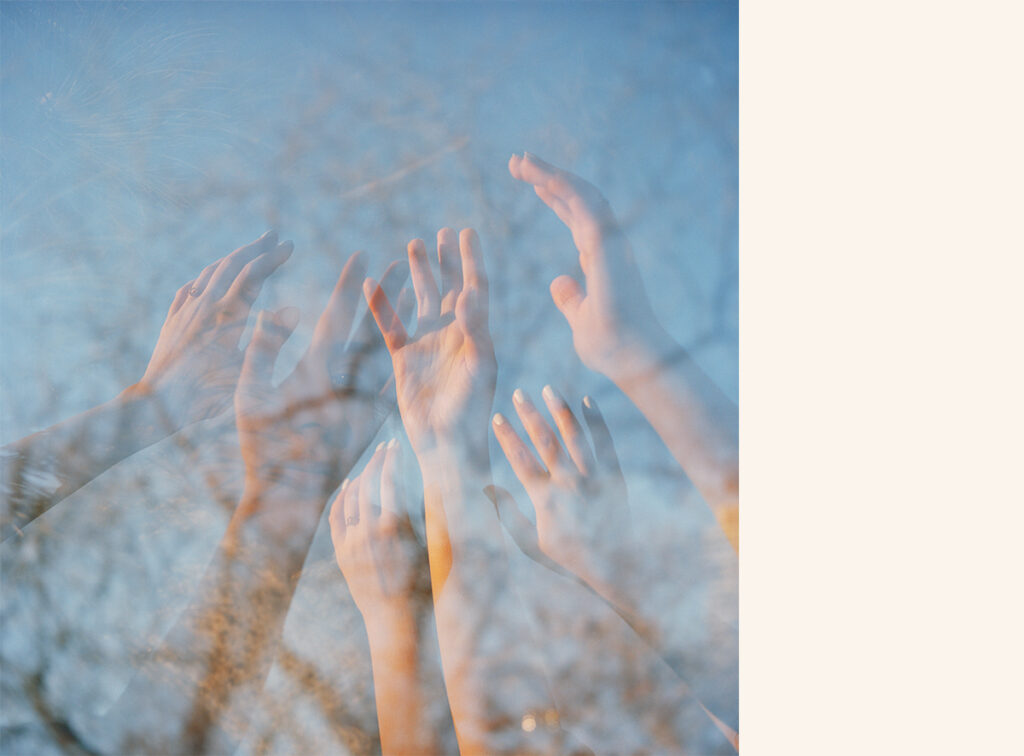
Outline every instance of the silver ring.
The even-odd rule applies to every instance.
[[[353,526],[359,523],[359,517],[356,515],[351,515],[346,518],[346,526]]]

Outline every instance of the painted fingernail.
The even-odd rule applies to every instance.
[[[522,404],[525,400],[525,396],[521,389],[517,388],[513,394],[513,398],[514,402],[518,404]]]
[[[594,405],[593,402],[589,396],[584,396],[583,403],[588,409],[592,409]]]
[[[542,395],[547,401],[552,402],[556,401],[556,396],[553,390],[550,385],[545,385],[542,391]]]
[[[503,425],[506,423],[506,419],[504,417],[501,413],[496,413],[493,418],[493,423],[496,425]]]
[[[389,450],[393,450],[398,447],[398,444],[397,439],[392,438],[389,442],[388,441],[387,447]]]

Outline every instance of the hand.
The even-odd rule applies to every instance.
[[[513,155],[509,162],[510,173],[516,179],[532,184],[538,197],[548,205],[571,231],[585,279],[584,287],[572,276],[562,275],[552,281],[550,289],[553,300],[568,322],[573,333],[574,345],[581,360],[592,369],[610,376],[622,365],[624,355],[638,346],[651,345],[652,349],[661,349],[664,333],[654,314],[629,244],[608,203],[598,189],[575,175],[559,169],[528,153],[523,156]]]
[[[238,341],[245,327],[249,312],[267,277],[290,256],[293,246],[290,240],[277,245],[277,233],[269,231],[256,241],[207,266],[196,279],[187,283],[179,289],[171,305],[143,378],[128,391],[133,394],[157,397],[168,420],[174,429],[218,415],[230,405],[242,363],[242,351],[238,349]]]
[[[405,496],[399,481],[399,444],[393,440],[386,445],[379,445],[361,474],[345,481],[332,507],[329,520],[336,558],[353,598],[370,630],[384,626],[388,618],[413,611],[412,600],[420,575],[426,571],[423,549],[415,539],[407,515]]]
[[[499,413],[494,416],[493,429],[501,447],[532,502],[536,515],[536,544],[546,557],[583,580],[613,604],[623,608],[626,601],[621,578],[635,554],[626,486],[609,431],[596,404],[588,396],[583,403],[583,413],[594,444],[593,453],[581,425],[565,401],[547,385],[542,394],[565,444],[564,449],[555,433],[524,392],[517,389],[514,395],[515,409],[540,457],[540,463],[505,417]],[[507,491],[493,489],[494,499],[504,523],[529,556],[529,538],[524,538],[525,521]]]
[[[311,344],[290,375],[275,388],[270,381],[277,355],[299,320],[296,308],[285,308],[275,313],[261,312],[247,352],[234,402],[242,456],[246,467],[246,490],[251,491],[278,484],[320,497],[320,503],[334,490],[365,448],[391,410],[394,401],[387,397],[391,372],[387,351],[368,314],[349,337],[359,299],[359,286],[367,269],[360,253],[350,257],[315,328]],[[394,296],[408,275],[405,262],[394,262],[383,276],[383,287]],[[411,298],[400,305],[411,309]]]
[[[370,279],[365,282],[364,292],[392,358],[399,409],[410,441],[418,457],[440,445],[459,443],[477,451],[486,448],[486,439],[476,438],[486,426],[494,395],[497,367],[488,327],[488,284],[477,234],[471,229],[465,229],[459,234],[457,255],[454,231],[445,227],[438,232],[437,243],[441,274],[441,289],[435,282],[422,240],[413,240],[408,244],[409,265],[417,301],[417,326],[411,338],[392,308],[385,292]]]

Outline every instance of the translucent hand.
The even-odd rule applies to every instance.
[[[493,420],[493,429],[501,447],[532,502],[536,515],[537,545],[543,554],[561,567],[578,576],[615,604],[619,597],[614,585],[633,549],[627,491],[610,435],[596,404],[589,398],[584,399],[583,414],[593,440],[593,452],[579,422],[564,400],[549,387],[544,387],[544,399],[558,429],[557,435],[524,392],[517,390],[514,396],[515,407],[539,460],[504,416],[497,414]],[[506,492],[495,489],[495,498],[503,521],[520,545],[530,542],[524,535],[523,517],[516,511]]]
[[[243,354],[238,345],[252,305],[259,294],[264,282],[292,253],[292,242],[277,243],[277,233],[267,232],[261,238],[206,267],[199,276],[179,289],[170,307],[144,376],[133,388],[139,393],[155,396],[161,403],[161,408],[176,427],[217,416],[231,405],[243,360]]]
[[[532,185],[538,197],[554,211],[571,232],[585,280],[581,282],[568,275],[561,275],[551,282],[550,291],[555,304],[565,317],[573,333],[574,345],[582,361],[590,368],[606,374],[614,372],[620,351],[631,344],[660,336],[660,327],[654,314],[629,244],[605,198],[597,188],[575,175],[557,168],[529,153],[513,155],[509,162],[509,171],[514,178]]]
[[[367,269],[360,253],[350,256],[317,323],[310,346],[291,374],[276,387],[272,385],[273,368],[281,348],[298,323],[300,313],[290,306],[274,313],[261,312],[246,353],[235,399],[236,420],[248,484],[261,488],[281,482],[307,493],[328,494],[334,490],[368,444],[394,405],[389,396],[391,372],[389,356],[371,318],[367,314],[349,337],[359,300],[359,287]],[[383,286],[395,296],[408,274],[404,262],[394,262],[384,275]],[[401,303],[411,309],[410,298]]]
[[[464,229],[457,238],[453,230],[445,228],[438,231],[437,244],[441,275],[440,289],[431,270],[423,240],[412,240],[408,246],[409,265],[417,302],[417,321],[414,333],[410,336],[392,307],[386,292],[371,279],[365,281],[364,292],[392,358],[399,409],[412,446],[418,455],[439,445],[477,439],[481,429],[485,429],[494,393],[497,367],[488,325],[488,285],[478,235],[471,229]]]
[[[362,472],[356,477],[345,481],[332,507],[329,519],[331,535],[337,562],[348,584],[352,597],[369,625],[395,611],[407,611],[420,575],[425,569],[424,551],[415,539],[407,516],[405,493],[400,484],[398,461],[401,448],[395,440],[378,447]]]

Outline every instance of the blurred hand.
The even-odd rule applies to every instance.
[[[387,294],[369,278],[363,290],[392,357],[399,409],[410,441],[418,456],[438,446],[452,443],[471,444],[477,449],[482,434],[482,448],[486,449],[486,425],[494,395],[497,367],[488,326],[488,284],[477,234],[473,229],[464,229],[456,240],[454,231],[445,227],[438,232],[437,243],[441,275],[441,289],[434,279],[422,240],[412,240],[408,246],[409,265],[417,301],[417,326],[411,338],[392,308]]]
[[[396,440],[379,445],[360,475],[345,481],[332,507],[329,519],[336,560],[347,582],[353,598],[369,629],[383,627],[385,619],[411,610],[411,603],[419,578],[426,566],[422,548],[416,540],[408,520],[405,497],[400,485],[398,458],[401,450]]]
[[[241,451],[246,468],[246,490],[259,490],[278,484],[307,493],[327,495],[334,490],[368,444],[394,405],[389,396],[390,360],[372,319],[367,314],[349,338],[359,300],[359,286],[367,270],[360,252],[348,260],[317,323],[310,346],[291,374],[276,387],[272,385],[273,366],[283,345],[298,323],[299,312],[289,306],[275,313],[261,312],[248,347],[234,400]],[[394,297],[408,275],[405,262],[394,262],[383,276],[383,286]],[[410,299],[402,303],[411,309]]]
[[[629,244],[608,203],[597,188],[577,176],[557,168],[528,153],[523,156],[513,155],[509,162],[510,173],[516,179],[532,184],[538,197],[549,206],[571,231],[585,280],[582,284],[570,275],[561,275],[552,281],[550,289],[553,300],[568,322],[573,333],[574,345],[582,361],[592,369],[607,375],[614,372],[627,348],[661,340],[661,327],[654,314]]]
[[[517,389],[513,397],[516,411],[540,459],[536,458],[506,418],[499,413],[493,419],[494,432],[511,466],[530,497],[536,514],[536,543],[542,553],[556,564],[579,577],[615,605],[623,603],[621,575],[635,556],[627,491],[609,431],[595,403],[588,396],[583,403],[583,412],[594,446],[593,452],[579,422],[564,400],[548,385],[543,392],[544,399],[558,429],[558,436],[524,392]],[[521,514],[507,491],[495,488],[492,493],[503,522],[526,553],[532,550],[529,521]]]
[[[197,278],[181,287],[173,300],[144,376],[132,389],[134,393],[156,396],[162,410],[175,428],[218,415],[230,405],[242,364],[242,352],[237,345],[246,324],[249,312],[267,277],[290,256],[293,246],[290,240],[277,245],[277,233],[269,231],[256,241],[207,266]]]

